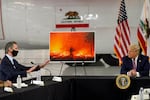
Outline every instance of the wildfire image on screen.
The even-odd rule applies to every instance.
[[[94,38],[94,32],[50,32],[49,42],[50,58],[51,61],[74,61],[72,62],[77,61],[94,61],[95,59],[95,48],[94,41],[95,43]]]

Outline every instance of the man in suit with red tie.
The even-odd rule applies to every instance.
[[[45,66],[49,63],[49,60],[48,60],[42,64],[30,67],[27,67],[18,63],[17,60],[16,61],[13,57],[17,56],[19,50],[18,47],[17,42],[13,41],[11,41],[7,43],[5,47],[5,55],[1,62],[0,69],[0,80],[7,81],[5,80],[9,80],[13,82],[16,82],[17,76],[20,75],[22,77],[26,77],[27,75],[27,73],[29,73],[33,71],[39,70],[39,69],[44,67]]]
[[[122,58],[122,62],[123,62],[121,66],[120,74],[126,74],[131,77],[138,77],[149,76],[149,70],[150,66],[149,61],[149,57],[147,56],[143,56],[145,55],[140,54],[140,48],[137,44],[133,44],[129,46],[128,51],[128,55]]]

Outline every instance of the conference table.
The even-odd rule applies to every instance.
[[[28,87],[26,87],[19,89],[12,87],[14,91],[13,93],[6,92],[2,89],[4,88],[0,88],[0,100],[129,100],[131,97],[131,95],[138,94],[140,87],[147,88],[149,88],[150,86],[150,79],[149,77],[135,78],[131,78],[131,83],[128,89],[119,89],[116,85],[116,77],[118,76],[61,76],[62,78],[62,82],[52,81],[53,76],[43,76],[42,79],[43,80],[45,85],[44,86],[40,86],[36,85],[30,83],[31,80],[24,81],[27,85],[28,83]]]

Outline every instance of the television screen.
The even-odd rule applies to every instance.
[[[73,32],[65,31],[67,32],[63,31],[65,32],[52,31],[54,32],[50,32],[49,43],[50,59],[51,61],[55,61],[72,62],[94,62],[95,60],[95,32],[81,32],[77,31]]]

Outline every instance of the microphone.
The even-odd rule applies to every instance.
[[[45,70],[48,72],[49,72],[49,76],[52,76],[51,71],[51,70],[47,68],[42,68]],[[50,79],[51,81],[51,78],[49,78],[45,80],[49,80]]]
[[[48,71],[50,76],[52,76],[51,71],[51,70],[47,68],[43,68],[44,70]]]
[[[30,84],[33,84],[33,75],[32,77],[31,73],[27,74],[31,77],[31,80]]]
[[[60,76],[62,71],[63,65],[62,61],[61,63],[61,67],[59,73],[59,75],[58,76],[54,76],[52,79],[53,81],[62,82],[62,78]]]
[[[31,81],[33,85],[34,84],[41,86],[44,86],[44,81],[41,80],[41,72],[37,72],[36,80],[33,80]],[[38,65],[36,64],[35,63],[31,61],[31,64]]]
[[[42,68],[49,73],[49,76],[52,76],[51,70],[47,68]],[[31,64],[36,65],[38,64],[36,64],[32,61],[31,60]]]
[[[41,73],[39,69],[39,72],[36,73],[36,79],[37,81],[41,81]],[[36,66],[37,65],[38,67],[38,65],[31,61],[31,65],[32,64]]]

